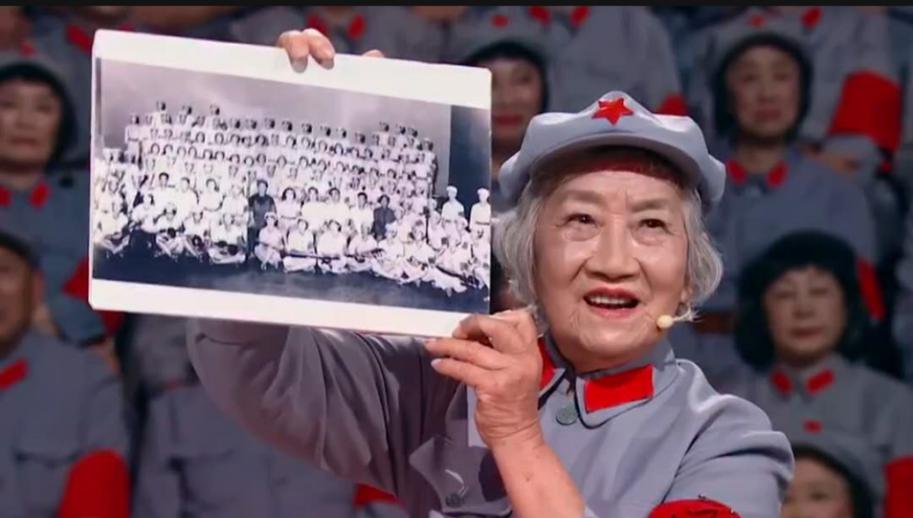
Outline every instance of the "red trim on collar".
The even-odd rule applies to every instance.
[[[821,7],[811,7],[803,12],[801,16],[801,22],[804,27],[809,30],[813,29],[817,26],[821,19],[823,12]]]
[[[807,389],[810,394],[814,395],[818,393],[832,385],[835,379],[834,372],[830,369],[826,369],[809,379],[806,384]]]
[[[329,37],[328,27],[322,18],[315,14],[311,14],[308,18],[306,22],[306,27],[315,29],[322,34]]]
[[[784,396],[789,394],[792,390],[792,382],[788,376],[781,370],[777,369],[771,373],[770,380],[774,387]]]
[[[43,208],[46,204],[50,195],[50,187],[46,182],[42,181],[31,191],[29,198],[29,203],[35,208]]]
[[[0,185],[0,207],[9,207],[12,201],[12,197],[10,191],[4,187]]]
[[[684,518],[688,517],[725,518],[740,518],[740,516],[731,509],[723,504],[703,497],[691,500],[682,500],[664,503],[655,508],[647,518]]]
[[[555,374],[556,368],[546,348],[544,339],[539,339],[538,344],[543,363],[542,370],[542,376],[540,382],[539,389],[541,390],[547,386],[552,380]]]
[[[354,18],[349,25],[347,29],[348,36],[352,39],[357,40],[363,36],[366,29],[366,24],[365,17],[361,14],[357,14]]]
[[[28,370],[28,366],[26,360],[20,359],[7,367],[0,372],[0,390],[8,389],[23,380],[27,376]]]
[[[788,176],[788,166],[785,161],[782,161],[765,174],[765,179],[768,187],[775,188],[781,186]],[[737,185],[743,185],[747,180],[749,175],[746,169],[739,162],[734,159],[728,159],[725,165],[728,175],[731,181]]]
[[[886,489],[884,504],[884,517],[890,518],[910,517],[910,511],[913,507],[913,492],[909,491],[913,484],[913,457],[909,456],[894,459],[885,467]]]
[[[652,365],[648,365],[620,373],[584,380],[584,400],[585,408],[588,413],[619,405],[649,398],[653,396],[654,392],[653,374],[654,370]]]
[[[543,27],[547,27],[551,21],[551,11],[544,6],[538,5],[530,6],[528,10],[530,17],[539,22]]]
[[[570,14],[570,21],[574,28],[580,28],[586,21],[589,17],[591,13],[590,7],[586,5],[582,5],[574,8]]]
[[[775,188],[780,186],[785,180],[787,176],[788,170],[786,163],[781,161],[781,162],[767,173],[766,177],[766,181],[769,187]]]
[[[492,16],[491,20],[492,26],[500,28],[507,26],[510,22],[509,18],[505,15],[501,13],[497,13]]]
[[[66,37],[69,42],[74,45],[87,54],[91,54],[94,39],[94,35],[87,32],[79,26],[71,23],[66,26]]]

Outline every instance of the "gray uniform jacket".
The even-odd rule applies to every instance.
[[[26,334],[14,351],[0,362],[0,495],[0,516],[7,518],[55,518],[74,464],[87,454],[109,450],[123,461],[128,457],[128,440],[121,389],[118,378],[97,355],[61,343],[38,333],[31,332]],[[86,497],[107,498],[99,494]]]
[[[262,439],[344,477],[397,494],[411,516],[509,516],[512,510],[492,458],[473,425],[465,386],[436,374],[417,338],[372,336],[350,332],[196,320],[189,333],[188,344],[195,369],[216,403]],[[771,430],[769,420],[757,407],[743,400],[714,393],[695,364],[675,359],[667,342],[662,342],[645,358],[616,372],[575,377],[549,343],[543,346],[544,369],[539,411],[545,439],[563,462],[587,502],[587,516],[645,518],[664,502],[714,500],[731,508],[743,518],[768,518],[778,515],[782,496],[791,475],[792,457],[786,437]]]
[[[278,452],[252,437],[217,410],[201,386],[190,385],[164,391],[152,400],[140,458],[135,491],[133,517],[138,518],[245,518],[354,517],[354,484],[339,479],[310,465]]]

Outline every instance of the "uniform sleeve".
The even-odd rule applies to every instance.
[[[654,112],[671,115],[687,115],[687,109],[678,75],[678,69],[671,46],[668,32],[659,20],[643,7],[646,30],[646,43],[645,62],[651,66],[641,68],[644,82],[643,89],[646,94],[646,101]]]
[[[378,337],[349,332],[199,320],[191,324],[189,339],[190,356],[199,377],[216,404],[258,437],[295,456],[301,457],[343,478],[369,485],[399,495],[408,454],[424,441],[425,417],[429,409],[448,404],[457,386],[433,373],[424,350],[415,339]]]
[[[846,36],[854,42],[853,48],[855,52],[847,58],[852,62],[850,73],[844,78],[839,103],[832,118],[829,135],[858,135],[869,139],[876,148],[894,152],[898,146],[900,135],[901,93],[896,71],[892,62],[889,44],[887,18],[881,15],[859,15],[853,33]]]
[[[85,367],[87,372],[86,397],[83,430],[83,453],[71,468],[59,510],[59,518],[76,518],[90,516],[101,518],[125,518],[129,517],[130,483],[127,461],[128,436],[124,416],[124,406],[119,380],[100,358],[91,353],[86,353]]]
[[[663,504],[656,508],[649,518],[670,518],[684,514],[684,510],[703,511],[712,516],[706,509],[716,509],[719,516],[737,516],[741,518],[766,518],[779,516],[781,504],[792,475],[793,459],[788,441],[783,434],[773,431],[769,420],[760,409],[748,402],[733,396],[714,396],[710,399],[698,398],[691,404],[705,415],[704,426],[686,454]]]
[[[884,513],[885,518],[913,518],[913,395],[907,387],[892,383],[884,392],[895,395],[891,410],[882,414],[891,417],[882,421],[883,427],[881,432],[888,434],[890,447],[889,460],[885,468],[885,490]]]

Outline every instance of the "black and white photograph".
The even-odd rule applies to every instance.
[[[488,313],[491,251],[489,80],[486,70],[339,55],[331,75],[315,66],[297,73],[279,49],[157,36],[102,31],[94,48],[90,301],[100,309],[249,320],[430,336],[447,335],[466,313]],[[263,59],[264,52],[276,54],[276,59]]]

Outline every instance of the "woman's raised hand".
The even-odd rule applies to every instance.
[[[334,66],[335,50],[331,41],[324,35],[315,29],[309,28],[300,31],[294,30],[283,32],[277,39],[276,46],[284,49],[287,53],[291,63],[299,71],[304,71],[312,57],[320,66],[329,69]],[[370,57],[384,57],[380,50],[371,50],[362,55]]]

